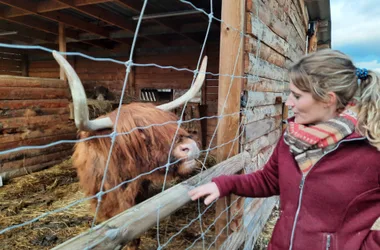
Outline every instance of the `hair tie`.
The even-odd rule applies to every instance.
[[[368,76],[368,70],[365,68],[359,69],[361,68],[357,68],[356,71],[356,76],[361,80],[366,80]]]

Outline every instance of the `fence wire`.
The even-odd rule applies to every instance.
[[[234,145],[239,142],[245,132],[246,119],[242,119],[239,123],[239,128],[236,132],[234,139],[219,145],[212,147],[215,138],[222,118],[241,116],[246,118],[245,114],[245,110],[250,108],[242,109],[238,112],[232,113],[225,113],[225,108],[227,105],[233,85],[234,79],[252,79],[254,83],[259,81],[257,64],[253,69],[253,74],[249,75],[236,75],[236,69],[239,62],[244,55],[242,54],[244,41],[246,37],[252,37],[245,30],[241,30],[231,26],[223,20],[214,16],[213,9],[213,0],[210,0],[210,13],[207,12],[188,1],[182,0],[177,1],[184,3],[208,17],[208,26],[204,36],[204,40],[200,50],[196,68],[192,70],[187,68],[180,68],[169,65],[161,65],[154,63],[150,63],[142,64],[133,62],[136,44],[145,10],[149,0],[144,0],[137,25],[128,61],[122,61],[110,58],[97,58],[82,53],[74,52],[60,52],[67,56],[76,56],[99,62],[109,62],[117,64],[124,65],[126,69],[121,95],[118,106],[118,111],[112,132],[106,135],[98,135],[76,140],[62,140],[43,145],[31,146],[23,146],[6,150],[0,151],[0,155],[4,155],[24,150],[43,149],[61,144],[74,144],[95,139],[108,138],[111,140],[111,146],[109,150],[100,190],[96,195],[80,199],[61,208],[44,213],[32,219],[19,224],[10,226],[0,230],[0,235],[15,229],[29,225],[43,218],[69,209],[74,206],[92,199],[97,199],[98,203],[93,220],[91,224],[90,232],[96,229],[96,219],[104,195],[145,176],[160,170],[165,170],[164,182],[162,188],[164,192],[170,167],[183,159],[171,162],[170,156],[174,148],[177,135],[180,128],[183,124],[210,119],[217,119],[217,124],[207,148],[200,151],[206,155],[201,165],[205,165],[210,152],[214,150],[230,144]],[[195,79],[198,74],[204,74],[217,77],[230,77],[230,82],[226,98],[220,110],[220,114],[215,116],[207,116],[185,120],[183,119],[188,102],[184,104],[178,120],[157,124],[151,124],[148,126],[136,127],[131,130],[124,133],[118,133],[117,130],[118,121],[121,115],[120,108],[123,104],[123,99],[127,86],[127,81],[132,67],[154,67],[162,69],[171,69],[177,71],[185,71],[193,73],[193,84]],[[125,136],[130,134],[137,130],[142,130],[157,126],[164,126],[168,124],[177,124],[177,128],[168,153],[168,158],[166,164],[158,167],[148,172],[143,173],[129,180],[122,182],[110,189],[104,191],[104,185],[107,175],[114,146],[118,136]],[[221,74],[217,72],[200,72],[199,68],[207,43],[211,27],[213,21],[220,22],[231,30],[238,33],[240,37],[240,41],[239,46],[235,54],[234,68],[232,74]],[[230,204],[226,204],[226,209],[220,214],[216,214],[214,222],[205,229],[203,227],[203,218],[210,209],[214,206],[215,202],[209,205],[202,212],[201,201],[198,201],[198,216],[192,219],[165,242],[161,243],[160,232],[160,210],[162,206],[157,207],[156,237],[157,241],[157,249],[165,249],[176,238],[180,236],[183,232],[193,224],[198,221],[201,233],[199,237],[190,244],[186,249],[191,249],[197,242],[202,240],[202,245],[203,249],[211,249],[216,242],[220,234],[216,235],[215,239],[208,246],[204,236],[209,232],[224,212],[236,205],[240,198],[238,198]],[[0,43],[0,47],[27,50],[41,50],[50,53],[54,51],[42,46],[31,46]],[[115,229],[104,236],[106,238],[111,238],[116,234],[128,228],[129,224],[147,216],[147,214],[141,214],[134,220],[120,228]],[[261,37],[257,37],[256,59],[260,57]],[[87,242],[87,249],[91,249],[104,239],[98,239],[97,242]],[[235,217],[234,214],[228,221],[224,228],[228,230],[231,223]],[[257,4],[255,16],[258,17],[259,5]],[[255,91],[256,85],[252,85],[250,90]],[[232,153],[232,147],[228,154],[228,159]],[[259,30],[257,34],[263,34]],[[246,102],[250,103],[251,99]],[[199,183],[203,180],[199,179]]]

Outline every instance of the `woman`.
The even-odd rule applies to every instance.
[[[247,197],[266,197],[280,195],[280,217],[275,227],[268,249],[277,250],[289,249],[294,250],[316,249],[335,250],[370,250],[380,249],[380,231],[370,231],[371,227],[380,215],[380,140],[380,79],[375,72],[356,68],[348,57],[340,52],[331,50],[323,50],[305,56],[290,69],[290,94],[286,103],[294,112],[294,118],[290,119],[286,130],[280,139],[271,157],[262,170],[249,174],[217,177],[212,182],[196,188],[189,192],[193,201],[206,195],[205,204],[209,204],[214,200],[232,193]]]

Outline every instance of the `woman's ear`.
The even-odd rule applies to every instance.
[[[333,92],[328,92],[327,95],[327,99],[325,103],[326,103],[326,108],[329,107],[333,106],[337,106],[337,97],[335,93]]]

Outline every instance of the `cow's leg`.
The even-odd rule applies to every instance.
[[[140,179],[138,179],[134,181],[130,183],[129,183],[125,190],[121,193],[122,197],[118,197],[121,210],[123,211],[135,205],[136,201],[136,198],[140,190],[141,184],[142,184],[142,180]]]

